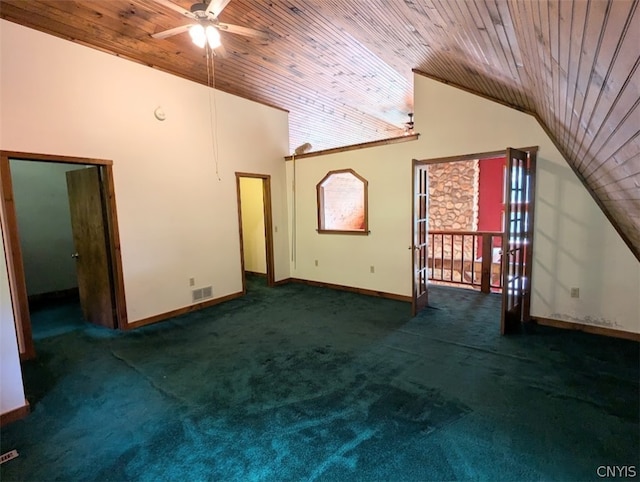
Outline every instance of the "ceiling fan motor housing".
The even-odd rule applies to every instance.
[[[206,17],[206,13],[207,5],[203,3],[195,3],[190,7],[190,11],[199,17]]]

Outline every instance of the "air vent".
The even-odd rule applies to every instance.
[[[202,289],[197,289],[192,291],[192,300],[194,303],[199,301],[202,300]]]
[[[17,457],[18,457],[19,454],[18,454],[17,450],[12,450],[6,453],[5,453],[0,456],[0,464],[2,464]]]
[[[199,302],[213,297],[213,291],[212,286],[208,286],[202,288],[196,289],[192,291],[192,299],[193,303]]]

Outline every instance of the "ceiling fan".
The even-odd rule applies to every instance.
[[[413,119],[414,115],[413,113],[408,113],[409,119],[409,121],[404,124],[404,135],[413,135],[414,133],[414,123]]]
[[[269,40],[269,35],[265,32],[251,28],[219,22],[218,16],[231,0],[212,0],[208,3],[196,3],[188,10],[167,0],[154,0],[155,2],[171,9],[190,19],[190,23],[150,35],[152,38],[163,39],[188,31],[194,44],[203,49],[207,45],[212,49],[223,51],[224,48],[221,43],[219,31],[222,31],[265,40]]]

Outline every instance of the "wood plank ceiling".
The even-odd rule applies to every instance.
[[[225,33],[221,34],[227,56],[215,58],[213,81],[215,88],[290,111],[290,148],[309,141],[316,151],[401,135],[413,103],[412,69],[535,115],[640,260],[640,74],[637,67],[640,61],[638,0],[231,0],[220,16],[220,21],[252,27],[270,33],[268,42]],[[149,35],[184,24],[188,20],[173,10],[150,0],[1,0],[0,15],[4,19],[103,50],[207,85],[209,81],[204,53],[184,34],[157,41]],[[189,10],[191,0],[177,0],[173,2]]]

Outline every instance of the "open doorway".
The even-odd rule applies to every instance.
[[[2,226],[7,257],[9,281],[20,354],[23,359],[33,358],[35,354],[29,300],[33,306],[52,298],[77,296],[82,318],[86,321],[111,328],[125,328],[127,323],[111,161],[2,151],[0,157]]]
[[[485,293],[503,293],[501,330],[502,334],[517,331],[521,322],[529,320],[535,186],[535,166],[537,147],[518,150],[509,148],[504,151],[413,161],[413,293],[413,314],[428,304],[428,286],[430,282],[461,287],[477,289]],[[481,171],[484,166],[484,185]]]
[[[429,232],[428,265],[429,280],[432,284],[479,290],[486,293],[502,293],[500,253],[504,223],[506,159],[504,153],[497,157],[434,163],[428,165],[429,187],[429,205],[428,228]]]
[[[272,220],[270,175],[266,175],[236,172],[236,181],[240,237],[243,289],[245,293],[247,288],[247,277],[257,278],[264,278],[268,287],[274,286],[274,266]]]

